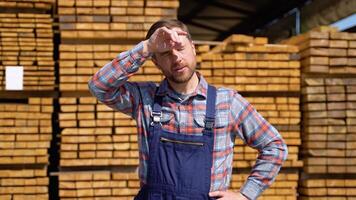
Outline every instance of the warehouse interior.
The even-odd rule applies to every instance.
[[[348,0],[175,0],[0,0],[0,200],[112,200],[134,199],[140,188],[138,172],[139,154],[136,121],[129,116],[114,110],[100,102],[89,92],[88,81],[92,75],[121,52],[127,51],[143,40],[149,27],[159,19],[177,18],[188,26],[196,48],[197,69],[211,85],[235,89],[252,104],[257,111],[279,131],[288,146],[288,157],[275,181],[258,199],[305,200],[333,199],[356,200],[356,0]],[[238,191],[248,177],[258,154],[256,150],[246,146],[242,140],[236,139],[233,150],[233,167],[230,190]],[[129,80],[135,82],[152,81],[158,83],[165,77],[150,59]]]

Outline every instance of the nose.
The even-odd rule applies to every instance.
[[[172,56],[174,61],[177,62],[181,62],[182,58],[182,55],[178,50],[174,49],[172,51]]]

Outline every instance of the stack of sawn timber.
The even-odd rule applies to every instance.
[[[356,144],[355,129],[356,107],[356,33],[339,32],[337,29],[330,27],[320,27],[307,33],[291,38],[284,43],[298,45],[300,49],[302,69],[302,81],[303,137],[303,160],[305,161],[304,172],[305,180],[301,181],[300,192],[303,199],[351,199],[356,198],[354,179],[356,159],[355,160]]]

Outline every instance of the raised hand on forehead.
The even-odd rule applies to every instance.
[[[178,29],[179,28],[173,29],[169,29],[165,27],[161,27],[154,32],[149,39],[147,45],[149,52],[154,53],[160,53],[172,50],[172,49],[181,47],[183,45],[182,42],[180,35],[184,35],[184,36],[188,35],[188,33]]]

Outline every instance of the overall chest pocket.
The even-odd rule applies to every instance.
[[[156,161],[156,166],[154,170],[156,171],[156,177],[160,183],[161,183],[187,189],[188,188],[203,190],[210,187],[204,184],[207,182],[207,178],[210,178],[210,170],[205,166],[208,166],[207,153],[209,153],[209,150],[207,146],[204,142],[200,140],[196,140],[171,137],[167,134],[160,135],[158,154]],[[197,137],[203,137],[201,136],[194,136]]]

